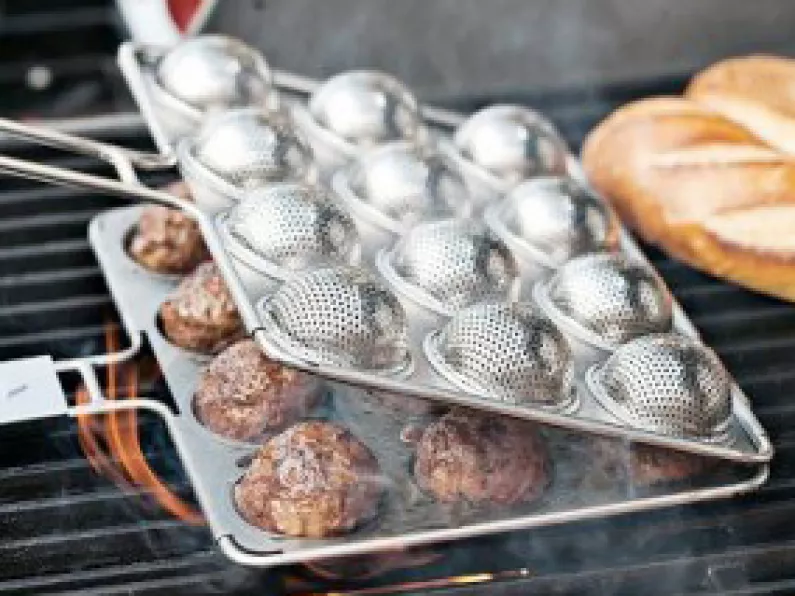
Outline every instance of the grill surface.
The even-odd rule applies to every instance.
[[[300,567],[256,573],[231,566],[215,550],[208,532],[172,519],[138,491],[124,492],[94,473],[80,452],[74,422],[60,419],[0,429],[0,456],[0,594],[114,594],[161,595],[219,593],[252,594],[308,593],[381,586],[388,595],[397,582],[430,580],[447,576],[526,569],[526,576],[494,583],[491,593],[482,585],[439,589],[443,594],[665,594],[687,592],[734,594],[792,594],[795,590],[795,408],[791,399],[795,391],[795,308],[713,280],[651,251],[653,260],[687,310],[749,395],[778,449],[771,480],[758,494],[737,500],[456,543],[439,551],[442,557],[411,570],[393,571],[364,581],[321,579]],[[60,357],[103,352],[105,320],[118,320],[85,236],[90,216],[111,204],[106,199],[3,178],[0,213],[0,360],[45,353]],[[523,99],[550,116],[576,145],[595,120],[617,103],[646,93],[676,90],[679,80],[630,89],[605,90]],[[184,495],[190,489],[158,422],[143,418],[142,443],[155,469]],[[100,137],[134,146],[149,144],[140,126],[114,126]],[[17,154],[54,163],[97,170],[96,164],[43,150],[13,150]],[[143,394],[166,397],[165,388],[153,383],[142,387]],[[477,108],[472,102],[456,107]]]
[[[23,0],[0,0],[0,103],[3,115],[62,117],[108,110],[122,101],[129,105],[115,63],[114,54],[119,38],[117,13],[111,0],[49,0],[45,2],[31,2]]]

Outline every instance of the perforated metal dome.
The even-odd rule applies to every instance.
[[[485,396],[512,403],[530,403],[557,409],[571,409],[577,402],[572,386],[574,369],[571,349],[562,333],[548,320],[527,303],[509,304],[478,304],[458,312],[438,334],[430,336],[426,346],[429,358],[441,374],[467,390]]]
[[[454,145],[463,157],[505,182],[516,183],[524,179],[542,175],[563,175],[566,171],[567,148],[565,143],[553,125],[541,115],[526,107],[513,105],[494,105],[476,112],[457,129],[454,136]]]
[[[730,440],[729,429],[732,410],[730,377],[714,352],[696,341],[676,334],[659,334],[639,338],[619,348],[592,377],[596,388],[595,394],[609,410],[626,423],[641,429],[670,436],[714,442],[726,442]]]
[[[393,142],[369,151],[347,169],[348,187],[359,200],[399,225],[409,226],[424,220],[468,215],[470,208],[469,193],[463,178],[451,161],[438,151],[406,142]]]
[[[522,257],[543,259],[545,266],[558,267],[575,256],[610,249],[615,241],[616,231],[615,220],[602,202],[581,185],[569,178],[561,177],[543,177],[523,182],[509,192],[502,202],[495,206],[493,216],[489,214],[487,221],[494,219],[496,232],[507,235]]]
[[[238,40],[219,35],[200,35],[181,42],[167,53],[157,65],[156,78],[163,89],[186,104],[201,111],[211,108],[222,108],[266,105],[273,92],[272,77],[266,61],[258,51]]]
[[[238,189],[253,189],[269,183],[288,181],[300,181],[311,178],[313,170],[312,152],[303,138],[292,125],[288,116],[279,112],[265,112],[255,108],[233,110],[215,115],[207,120],[194,139],[190,140],[190,154],[198,165]]]
[[[347,142],[357,146],[370,146],[392,140],[417,139],[421,129],[421,119],[417,102],[413,95],[400,81],[384,73],[373,71],[351,71],[336,75],[325,82],[310,98],[309,111],[317,124]]]
[[[404,310],[395,296],[366,270],[348,267],[336,267],[300,272],[288,279],[271,299],[259,305],[266,329],[272,338],[295,356],[329,365],[379,372],[400,372],[410,366],[411,359],[408,348],[407,319]]]
[[[350,263],[359,244],[358,234],[354,223],[350,216],[341,210],[325,190],[319,187],[293,183],[282,183],[252,192],[230,210],[225,224],[230,238],[265,261],[278,267],[284,273],[316,266]]]
[[[672,324],[672,307],[670,295],[656,274],[645,266],[632,262],[622,255],[592,254],[575,258],[562,266],[546,285],[546,294],[553,308],[575,324],[593,334],[603,342],[613,346],[621,344],[641,335],[669,331]]]
[[[480,227],[466,222],[447,220],[419,225],[399,240],[389,255],[388,265],[400,281],[430,298],[433,304],[447,312],[452,312],[477,301],[490,300],[506,300],[517,281],[517,267],[513,256],[504,244]]]

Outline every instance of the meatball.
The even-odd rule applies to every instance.
[[[183,348],[204,353],[216,353],[242,336],[244,332],[243,326],[234,302],[216,265],[210,261],[199,265],[194,272],[182,280],[174,293],[161,305],[160,316],[164,333],[173,343]]]
[[[694,454],[664,449],[652,446],[635,444],[632,448],[630,455],[630,478],[633,484],[641,486],[648,486],[666,482],[674,482],[686,480],[704,473],[708,471],[711,460]]]
[[[346,429],[331,423],[314,421],[299,423],[271,439],[260,449],[243,478],[236,486],[234,496],[239,510],[245,519],[257,527],[287,535],[317,538],[345,533],[375,516],[382,490],[378,463],[370,451]]]
[[[694,454],[676,451],[643,444],[634,444],[629,446],[623,441],[603,439],[591,439],[590,445],[586,446],[592,457],[591,467],[596,470],[600,470],[611,477],[620,479],[638,487],[647,487],[663,483],[683,481],[709,471],[712,460]]]
[[[131,257],[143,267],[157,273],[178,274],[190,273],[199,263],[209,258],[198,224],[182,211],[159,205],[151,205],[145,207],[134,230],[128,249]],[[185,183],[177,183],[167,187],[167,191],[183,199],[191,200]]]
[[[494,503],[507,505],[531,501],[541,494],[549,481],[549,465],[546,447],[535,426],[527,422],[455,408],[437,421],[426,427],[417,445],[414,474],[421,488],[443,502],[467,501],[473,503]]]
[[[223,436],[238,440],[252,440],[262,437],[265,432],[280,429],[296,421],[307,413],[316,402],[320,385],[317,378],[274,362],[266,356],[253,340],[245,339],[227,348],[214,359],[203,373],[194,400],[194,408],[197,418],[210,429]]]

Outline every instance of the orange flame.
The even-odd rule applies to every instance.
[[[377,596],[393,594],[415,593],[419,591],[443,589],[461,585],[472,585],[481,584],[525,576],[521,571],[507,571],[495,574],[489,573],[483,573],[412,582],[407,582],[400,584],[381,587],[357,589],[341,592],[330,592],[311,596]]]
[[[122,489],[144,488],[169,513],[190,524],[202,526],[206,523],[201,513],[173,493],[158,477],[148,464],[142,450],[138,433],[138,417],[134,410],[97,415],[82,414],[77,416],[79,444],[93,470],[111,480]],[[343,592],[326,592],[309,596],[372,596],[413,592],[417,590],[438,589],[460,585],[473,585],[529,576],[530,570],[522,569],[491,573],[480,573],[404,583],[387,587],[366,588]],[[426,551],[396,551],[367,556],[371,564],[365,572],[353,574],[357,580],[371,579],[386,572],[429,564],[440,558],[442,554]],[[110,400],[135,398],[141,381],[139,367],[133,363],[109,364],[106,370],[106,397]],[[304,564],[315,576],[323,580],[350,579],[350,569],[346,569],[346,558],[336,561]],[[113,326],[107,325],[106,330],[106,347],[110,353],[119,350],[119,337]],[[87,404],[90,399],[86,387],[79,387],[76,393],[76,402],[80,405]],[[126,387],[125,396],[119,397],[119,387]]]
[[[143,488],[169,513],[190,524],[202,526],[205,522],[202,514],[171,491],[149,466],[143,453],[138,434],[138,417],[134,410],[109,413],[103,416],[81,415],[77,416],[79,443],[91,466],[98,473],[107,477],[123,489]],[[140,374],[137,366],[129,363],[108,365],[106,373],[106,397],[110,400],[135,398],[138,393]],[[106,328],[106,347],[110,353],[119,350],[119,336],[109,324]],[[79,387],[75,398],[78,404],[88,403],[89,397],[84,387]],[[125,380],[126,396],[119,398],[120,378]]]
[[[327,561],[311,562],[304,563],[305,567],[316,577],[324,580],[333,581],[344,579],[355,579],[359,581],[367,580],[389,572],[410,568],[418,567],[433,563],[443,557],[440,553],[423,550],[412,551],[408,550],[379,553],[357,557],[335,559]],[[357,563],[366,563],[357,570]]]

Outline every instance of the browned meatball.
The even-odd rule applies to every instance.
[[[156,205],[145,207],[134,230],[129,246],[129,254],[138,263],[149,270],[160,273],[177,274],[189,273],[201,262],[209,258],[198,224],[186,214],[179,210]],[[189,201],[190,197],[185,183],[176,183],[165,189],[170,193]]]
[[[635,444],[632,448],[630,456],[630,478],[634,485],[647,486],[665,482],[678,482],[705,473],[712,462],[708,459],[694,454],[664,449],[652,446]]]
[[[263,436],[265,432],[280,429],[296,421],[307,413],[316,402],[320,385],[316,377],[283,366],[269,359],[253,340],[245,339],[227,348],[212,361],[202,375],[194,400],[194,407],[198,419],[217,434],[239,440],[252,440]]]
[[[371,452],[347,430],[334,424],[314,421],[299,423],[268,441],[259,451],[245,475],[235,488],[235,500],[243,517],[257,527],[291,536],[322,537],[348,532],[376,514],[381,491],[379,466]]]
[[[540,495],[549,482],[547,449],[535,426],[527,422],[456,408],[425,429],[417,445],[415,475],[420,487],[442,502],[468,501],[474,503],[489,502],[508,505],[532,500]]]
[[[164,334],[175,344],[183,348],[204,353],[216,353],[242,336],[244,331],[242,322],[226,285],[216,265],[210,261],[199,265],[193,273],[183,279],[173,294],[161,305],[160,314]]]
[[[676,451],[648,445],[634,444],[630,447],[623,441],[611,439],[592,438],[585,446],[592,457],[592,468],[603,472],[612,477],[628,482],[637,487],[646,487],[662,483],[683,481],[709,471],[712,460],[689,453]]]

